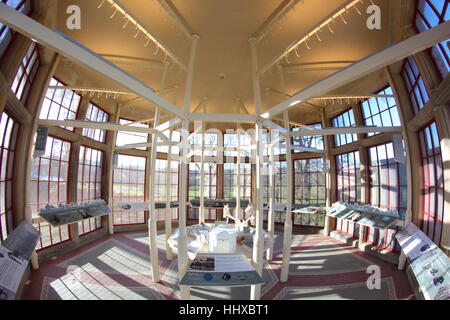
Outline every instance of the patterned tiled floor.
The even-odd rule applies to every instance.
[[[147,233],[137,232],[112,235],[97,241],[83,248],[78,249],[67,255],[41,265],[39,270],[33,271],[31,282],[25,289],[24,299],[59,300],[136,300],[149,299],[154,300],[179,299],[177,281],[177,260],[168,261],[165,257],[165,243],[163,234],[158,235],[161,281],[158,283],[152,282]],[[277,234],[274,249],[274,260],[264,266],[263,274],[262,299],[332,299],[336,300],[345,299],[385,300],[392,299],[412,299],[413,295],[404,272],[397,270],[395,266],[368,255],[330,238],[319,235],[294,235],[292,247],[288,282],[284,283],[279,282],[283,234]],[[193,300],[230,300],[248,300],[250,295],[250,287],[229,288],[191,288],[191,296]],[[366,272],[368,266],[376,264],[381,267],[381,290],[369,290],[365,284],[369,276]]]

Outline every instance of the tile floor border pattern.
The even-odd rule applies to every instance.
[[[357,282],[353,283],[339,285],[321,286],[316,286],[312,287],[310,286],[306,287],[296,286],[287,286],[280,290],[280,292],[274,296],[273,300],[283,300],[284,297],[289,294],[289,292],[296,289],[311,290],[318,291],[321,289],[342,289],[358,287],[366,286],[366,282]],[[390,300],[396,300],[397,298],[395,290],[395,286],[392,277],[388,277],[381,280],[387,284],[388,295]]]

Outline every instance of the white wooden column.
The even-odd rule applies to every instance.
[[[149,169],[150,179],[150,183],[148,199],[150,200],[150,209],[148,223],[149,240],[151,264],[152,264],[152,277],[154,282],[160,282],[159,259],[157,241],[157,223],[155,202],[156,192],[155,184],[157,148],[158,148],[158,135],[154,133],[151,140],[152,142],[150,157],[150,164]],[[167,75],[168,65],[167,61],[164,65],[160,88],[160,92],[164,92]],[[155,105],[155,112],[153,125],[155,130],[159,126],[160,118],[160,107]]]
[[[201,130],[202,134],[201,135],[202,139],[201,150],[201,154],[200,175],[200,201],[199,220],[199,224],[204,223],[205,221],[205,207],[204,202],[205,196],[204,198],[205,180],[205,174],[204,170],[205,164],[205,129],[204,124],[205,123],[201,122]]]
[[[326,208],[327,212],[331,205],[331,194],[332,176],[333,174],[330,169],[331,167],[331,157],[332,159],[331,151],[328,138],[324,136],[323,139],[325,152],[326,180]],[[327,215],[325,216],[324,235],[329,237],[331,230],[331,218]],[[326,126],[326,117],[325,110],[326,109],[322,108],[321,113],[321,119],[322,127],[325,128]],[[336,174],[336,172],[333,173]]]
[[[287,186],[288,191],[287,198],[287,203],[285,220],[284,229],[283,252],[282,265],[281,269],[280,282],[286,282],[288,278],[291,252],[292,234],[292,214],[293,192],[292,194],[293,186],[293,166],[291,144],[291,139],[289,134],[286,140],[286,153],[288,185]],[[283,112],[284,121],[284,125],[286,130],[290,133],[288,111]]]
[[[149,242],[151,263],[152,267],[152,277],[154,282],[160,282],[159,261],[157,239],[156,211],[155,204],[155,173],[158,138],[157,134],[152,134],[152,142],[150,160],[150,166],[149,170],[150,178],[150,183],[148,199],[150,200],[150,209],[148,223]],[[158,105],[155,110],[154,121],[154,126],[155,130],[159,124],[160,112]]]
[[[186,201],[187,189],[188,156],[189,135],[189,122],[188,120],[192,94],[192,85],[194,72],[196,52],[199,36],[195,33],[192,37],[191,51],[187,73],[187,77],[184,100],[184,110],[185,120],[182,121],[182,142],[180,172],[180,180],[179,227],[178,250],[178,266],[179,280],[182,279],[187,270],[188,262],[187,236],[186,231]],[[181,299],[186,300],[190,299],[190,286],[180,286],[180,293]]]
[[[268,235],[274,240],[275,217],[274,218],[275,212],[274,213],[275,199],[275,166],[274,151],[274,147],[272,144],[272,139],[270,139],[271,146],[269,149],[269,184],[270,196],[269,201],[268,224]],[[271,247],[267,250],[266,259],[270,262],[273,258],[273,254],[274,242],[272,242]]]
[[[168,153],[167,157],[165,183],[166,181],[165,189],[166,199],[165,222],[166,256],[167,260],[171,261],[173,258],[173,254],[172,249],[168,243],[168,241],[172,233],[172,222],[171,195],[171,187],[172,171],[171,173],[172,167],[171,165],[172,161],[172,144],[169,144],[168,149]],[[173,142],[172,141],[173,131],[174,130],[170,129],[169,134],[169,141]]]
[[[244,218],[242,212],[240,202],[240,192],[241,188],[240,183],[241,176],[240,172],[241,164],[240,140],[241,129],[239,128],[238,128],[236,133],[237,137],[237,162],[236,160],[237,173],[236,178],[237,176],[236,195],[236,213],[235,215],[236,219],[240,219]]]
[[[258,120],[255,125],[256,155],[256,162],[255,166],[256,170],[256,178],[255,182],[256,196],[255,202],[256,218],[256,230],[254,239],[253,256],[253,262],[256,270],[261,277],[262,275],[264,260],[263,262],[264,246],[262,234],[263,228],[263,196],[262,192],[263,188],[262,176],[263,172],[263,148],[262,129],[263,129],[261,120]],[[260,80],[258,74],[258,65],[256,49],[257,40],[253,37],[249,39],[251,52],[253,79],[253,83],[255,106],[257,116],[260,117],[261,113],[261,93]],[[261,296],[261,285],[253,285],[251,288],[251,300],[259,300]]]
[[[113,187],[114,160],[114,156],[117,137],[118,131],[110,131],[107,136],[111,136],[109,143],[109,152],[106,153],[109,157],[110,169],[107,175],[107,182],[109,187],[108,200],[108,204],[112,213],[108,217],[108,226],[109,234],[112,235],[114,234],[114,214],[113,191]],[[116,110],[111,120],[112,122],[117,123],[119,122],[121,108],[120,104],[116,104]]]

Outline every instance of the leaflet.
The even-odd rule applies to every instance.
[[[21,258],[15,255],[9,250],[2,246],[0,246],[0,300],[9,300],[13,299],[16,293],[25,271],[28,264],[28,261]]]

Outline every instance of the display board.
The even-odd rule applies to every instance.
[[[250,263],[245,255],[241,254],[199,254],[192,262],[188,270],[182,279],[179,284],[183,285],[199,287],[200,286],[206,286],[210,287],[215,286],[246,286],[260,284],[264,283],[262,279]]]
[[[415,288],[416,296],[428,300],[450,300],[450,258],[433,242],[419,229],[415,225],[411,223],[396,235],[398,241],[409,263],[408,271],[408,275],[414,277],[414,283],[417,287]]]
[[[27,221],[23,221],[5,240],[2,244],[4,247],[11,251],[16,255],[26,260],[30,260],[33,253],[36,247],[40,237],[40,232],[35,229],[32,224]]]
[[[28,221],[23,221],[8,237],[0,246],[0,300],[13,300],[15,297],[18,289],[30,260],[32,254],[36,247],[40,234]]]
[[[227,205],[231,208],[236,207],[237,204],[236,199],[225,200],[223,199],[204,199],[204,206],[207,208],[222,208],[226,205]],[[199,197],[194,199],[190,200],[190,203],[191,207],[195,208],[199,208],[200,206],[200,201]],[[248,206],[250,202],[246,199],[241,199],[240,202],[240,208],[244,208]]]
[[[120,207],[125,210],[136,211],[149,211],[150,209],[150,203],[148,202],[137,202],[135,203],[122,203],[121,202]],[[155,209],[163,209],[167,206],[166,202],[155,202]],[[177,201],[173,201],[171,202],[170,203],[170,208],[178,208],[179,206],[179,202]]]
[[[374,228],[383,229],[387,228],[399,220],[399,215],[392,211],[384,210],[368,205],[358,206],[360,205],[351,205],[338,202],[328,209],[327,215],[335,218],[347,220],[356,223],[370,227]]]
[[[58,207],[48,205],[40,211],[39,216],[49,223],[53,226],[56,227],[77,222],[82,220],[105,215],[112,213],[110,209],[104,200],[100,200],[98,201],[93,201],[88,203],[76,204],[61,205]]]

